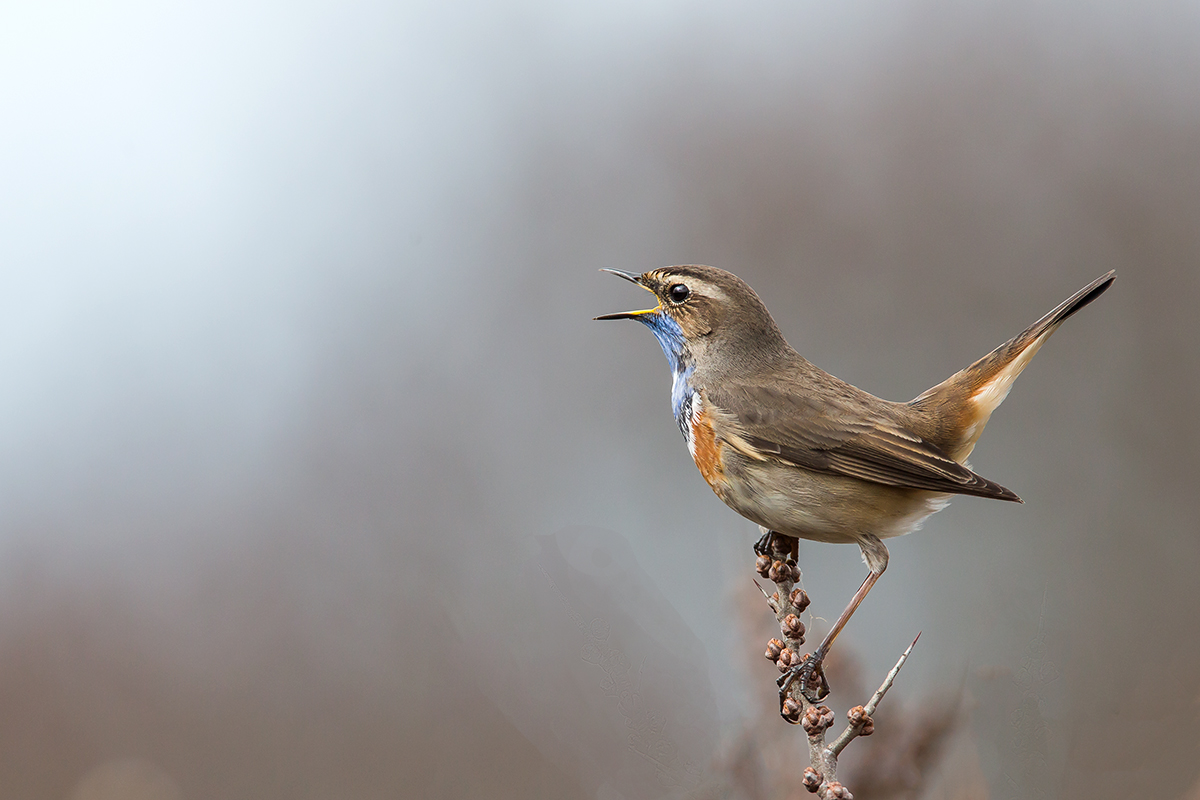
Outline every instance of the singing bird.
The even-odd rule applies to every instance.
[[[821,542],[858,544],[870,572],[813,656],[792,669],[807,697],[819,700],[821,692],[811,688],[829,648],[889,563],[885,539],[910,533],[957,494],[1021,502],[1013,492],[964,466],[991,415],[1007,395],[1015,379],[1047,339],[1070,316],[1104,293],[1115,279],[1115,270],[1091,282],[1013,339],[907,403],[882,400],[814,366],[788,344],[758,295],[735,274],[706,265],[669,266],[640,274],[604,269],[655,294],[655,308],[598,316],[597,320],[634,319],[651,328],[672,367],[672,409],[688,448],[705,481],[726,505],[763,528],[764,535],[756,549],[761,554],[772,534]]]

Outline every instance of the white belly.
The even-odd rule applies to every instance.
[[[827,542],[857,543],[863,534],[871,534],[882,539],[904,535],[918,529],[926,518],[948,504],[951,495],[884,486],[842,476],[814,472],[770,462],[743,462],[738,465],[725,502],[743,516],[771,530],[805,539]]]

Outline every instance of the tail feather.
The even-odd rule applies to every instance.
[[[911,401],[910,405],[919,410],[937,410],[929,417],[938,419],[941,423],[935,437],[942,448],[960,463],[969,455],[992,413],[1006,397],[1016,378],[1048,338],[1065,320],[1106,291],[1115,279],[1115,271],[1110,271],[1081,289],[1020,334],[977,361]]]

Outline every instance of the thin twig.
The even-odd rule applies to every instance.
[[[891,687],[918,640],[921,634],[918,632],[917,636],[900,657],[896,664],[887,675],[868,703],[864,707],[865,714],[869,717],[874,714],[883,698]],[[833,743],[828,748],[832,754],[836,758],[849,743],[860,734],[862,726],[848,725]]]

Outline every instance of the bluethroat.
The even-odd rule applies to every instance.
[[[653,293],[659,303],[652,309],[604,315],[595,319],[635,319],[652,329],[672,369],[672,408],[685,442],[704,479],[721,500],[764,531],[755,551],[763,554],[774,536],[798,538],[822,542],[858,544],[870,572],[816,651],[781,680],[784,690],[797,678],[808,699],[817,701],[828,691],[820,667],[830,647],[887,566],[889,555],[883,540],[912,532],[957,494],[1022,502],[1014,492],[973,472],[965,463],[990,417],[1038,349],[1067,318],[1105,292],[1116,277],[1112,271],[1091,282],[1010,341],[909,402],[891,402],[876,397],[817,368],[790,347],[757,294],[737,276],[712,266],[689,265],[662,268],[639,274],[604,269]]]

